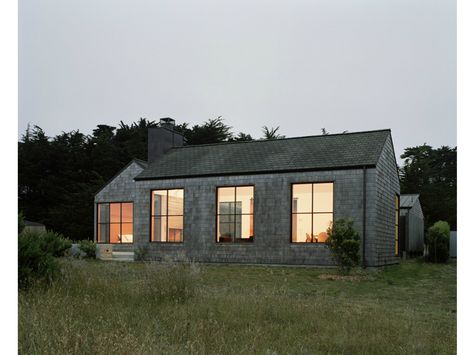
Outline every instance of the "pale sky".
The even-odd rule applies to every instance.
[[[116,0],[19,0],[19,137],[30,122],[43,128],[49,136],[77,129],[89,135],[97,124],[117,125],[121,120],[130,123],[144,117],[153,120],[170,116],[178,122],[195,124],[221,115],[236,132],[242,131],[258,138],[263,125],[280,127],[280,133],[289,137],[320,134],[322,126],[332,133],[391,128],[397,156],[407,147],[427,143],[433,146],[456,146],[456,4],[454,0],[254,0],[250,1]]]

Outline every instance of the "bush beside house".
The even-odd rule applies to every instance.
[[[428,254],[427,252],[426,259],[428,261],[438,263],[444,263],[448,261],[449,257],[449,248],[450,228],[449,224],[445,221],[438,221],[431,226],[428,230],[426,237],[426,243]]]
[[[349,273],[352,268],[358,265],[360,258],[359,251],[360,241],[360,237],[353,227],[353,221],[344,219],[338,219],[333,224],[332,228],[328,228],[328,237],[326,243],[331,251],[335,260],[339,267],[341,272],[345,274]]]
[[[61,257],[65,255],[67,251],[71,248],[72,242],[67,238],[62,235],[52,231],[48,231],[39,233],[40,238],[44,250],[49,253],[54,257]]]
[[[96,256],[96,245],[93,241],[87,240],[81,240],[79,244],[79,249],[83,252],[84,252],[86,257],[89,258],[95,258]]]

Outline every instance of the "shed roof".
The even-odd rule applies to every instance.
[[[38,227],[45,227],[45,225],[41,223],[27,220],[24,220],[24,222],[25,226]]]
[[[147,167],[137,176],[135,180],[162,179],[169,178],[264,173],[309,170],[316,170],[359,167],[364,166],[375,166],[381,154],[384,145],[390,134],[390,129],[340,134],[309,136],[292,138],[243,142],[233,142],[177,147],[171,149],[161,158]]]
[[[419,194],[403,194],[405,195],[400,195],[400,207],[403,208],[409,208],[413,207],[416,202],[419,198]]]

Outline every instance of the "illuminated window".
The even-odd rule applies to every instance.
[[[118,203],[100,203],[97,207],[97,243],[133,243],[133,203],[129,202],[122,202]]]
[[[151,242],[183,242],[184,218],[184,189],[169,189],[167,190],[156,190],[152,191],[151,200]]]
[[[395,255],[398,256],[399,254],[399,227],[400,207],[400,199],[399,195],[396,195],[395,198]]]
[[[253,218],[254,212],[254,186],[237,186],[235,187],[221,187],[217,188],[217,242],[253,242],[254,236],[254,222]]]
[[[297,243],[324,243],[328,236],[327,229],[332,226],[333,220],[333,183],[308,183],[304,184],[292,184],[292,202],[291,223],[292,227],[291,236],[291,241]]]

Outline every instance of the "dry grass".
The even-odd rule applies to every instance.
[[[412,261],[378,271],[356,272],[349,278],[339,279],[332,270],[312,268],[233,266],[198,266],[191,264],[152,264],[65,260],[63,278],[46,290],[38,288],[19,294],[19,353],[24,354],[80,354],[223,353],[259,353],[269,354],[298,353],[443,354],[456,352],[456,264],[434,265]]]

